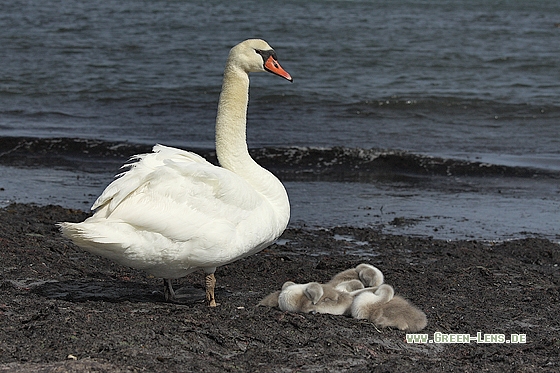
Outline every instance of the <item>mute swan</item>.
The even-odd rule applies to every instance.
[[[214,294],[216,268],[255,253],[270,245],[282,234],[289,220],[290,208],[287,194],[281,182],[268,171],[261,167],[250,157],[246,142],[246,119],[249,85],[248,73],[267,71],[291,81],[291,77],[279,64],[274,50],[263,40],[251,39],[234,46],[230,51],[225,68],[216,121],[216,153],[221,167],[212,165],[197,154],[156,144],[152,153],[135,156],[127,171],[110,184],[92,206],[95,214],[81,223],[59,223],[62,233],[85,250],[111,259],[123,265],[141,269],[164,280],[164,293],[167,300],[176,299],[170,279],[180,278],[198,269],[205,271],[206,297],[210,306],[216,306]]]
[[[401,330],[416,332],[422,330],[427,324],[426,314],[402,297],[394,294],[394,289],[389,285],[383,284],[374,292],[363,292],[355,297],[351,306],[351,312],[352,316],[358,319],[366,319],[381,327],[396,327]]]

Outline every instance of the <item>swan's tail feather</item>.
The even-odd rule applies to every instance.
[[[89,252],[112,260],[123,265],[141,269],[148,269],[151,265],[151,261],[144,258],[142,254],[131,248],[135,246],[125,232],[117,227],[108,227],[104,225],[93,224],[85,222],[79,223],[69,223],[65,222],[58,224],[64,237],[68,238],[82,249]],[[110,232],[104,231],[104,229],[110,230]]]
[[[109,242],[106,238],[85,227],[83,223],[72,223],[64,222],[57,224],[60,228],[61,232],[64,237],[68,238],[81,247],[85,248],[89,246],[93,243],[106,243],[104,244],[116,243],[114,239],[113,242]]]
[[[57,224],[61,231],[62,235],[72,241],[81,248],[92,253],[118,261],[122,254],[127,248],[123,245],[122,240],[119,243],[118,234],[116,238],[114,233],[111,235],[103,234],[97,230],[98,226],[81,223],[72,223],[65,222]],[[112,236],[112,239],[107,238]]]
[[[165,249],[170,247],[170,241],[161,235],[153,232],[146,232],[134,235],[130,233],[134,228],[124,223],[114,222],[110,224],[101,224],[86,221],[78,224],[65,222],[57,224],[64,237],[68,238],[85,251],[110,259],[122,265],[144,270],[157,277],[170,278],[177,278],[182,277],[197,267],[190,268],[185,266],[173,269],[169,267],[169,261],[174,259],[173,255],[169,255]]]

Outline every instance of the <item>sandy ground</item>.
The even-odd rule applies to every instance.
[[[193,298],[181,305],[163,302],[161,280],[81,251],[61,237],[53,223],[60,221],[82,221],[86,213],[54,206],[41,207],[18,204],[0,210],[0,372],[222,372],[245,371],[272,372],[315,372],[462,371],[555,372],[560,371],[559,266],[560,246],[547,240],[529,239],[494,244],[474,241],[444,241],[378,234],[376,230],[345,227],[326,229],[288,229],[279,242],[260,253],[216,270],[218,308],[208,308],[203,301],[203,274],[195,273],[182,280],[182,285],[192,287]],[[406,341],[406,332],[393,329],[377,329],[372,323],[343,316],[286,313],[277,309],[256,306],[260,299],[289,280],[294,282],[327,281],[336,273],[363,262],[372,264],[384,271],[386,282],[428,314],[428,326],[423,332],[433,340],[437,333],[479,335],[502,334],[509,340],[512,334],[525,335],[526,343],[413,344]]]

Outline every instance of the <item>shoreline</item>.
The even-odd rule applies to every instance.
[[[209,310],[197,297],[183,304],[164,303],[161,291],[161,280],[81,251],[60,236],[54,224],[58,221],[82,221],[86,213],[61,207],[14,204],[0,210],[0,237],[3,268],[0,280],[0,372],[17,372],[62,369],[84,372],[94,368],[111,372],[248,371],[363,371],[412,370],[435,371],[512,370],[526,372],[552,372],[560,368],[560,324],[557,317],[560,275],[560,245],[544,239],[525,239],[495,243],[463,240],[449,241],[382,234],[373,229],[346,227],[324,229],[288,228],[279,242],[257,254],[218,269],[216,273],[218,308]],[[273,308],[255,307],[260,300],[285,282],[327,281],[334,274],[362,262],[371,263],[382,270],[388,283],[428,315],[428,327],[420,333],[469,334],[525,334],[527,341],[521,344],[488,343],[440,344],[406,344],[405,332],[393,329],[378,329],[371,323],[341,316],[285,313]],[[202,274],[194,272],[181,281],[191,285],[195,293],[203,293]],[[368,249],[369,255],[357,254],[358,250]]]
[[[249,149],[255,160],[278,177],[286,187],[292,206],[291,227],[305,226],[322,227],[348,226],[377,228],[387,233],[444,239],[480,239],[495,241],[533,237],[540,237],[560,242],[558,183],[560,172],[541,170],[534,168],[492,165],[483,162],[479,159],[464,160],[436,157],[396,150],[347,148],[334,146],[329,148],[299,147]],[[50,204],[87,210],[110,182],[123,170],[121,166],[133,155],[151,151],[151,145],[76,138],[60,138],[0,137],[0,208],[12,202]],[[215,152],[211,149],[190,149],[215,164]]]
[[[259,163],[279,177],[287,189],[292,206],[291,227],[305,226],[322,227],[349,226],[380,229],[387,233],[444,239],[480,239],[495,241],[532,237],[540,237],[559,242],[560,238],[558,186],[559,172],[486,164],[476,159],[469,161],[434,157],[392,150],[333,147],[329,148],[294,147],[290,148],[263,148],[251,149],[252,154]],[[97,197],[122,169],[131,155],[151,151],[151,145],[70,138],[56,138],[44,139],[24,137],[16,138],[0,137],[0,208],[12,202],[50,204],[87,210]],[[192,149],[215,164],[215,153],[210,149]]]

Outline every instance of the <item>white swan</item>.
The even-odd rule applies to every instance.
[[[232,48],[226,64],[216,120],[216,153],[221,167],[215,166],[194,153],[159,145],[154,146],[152,153],[135,156],[130,168],[108,186],[91,208],[96,213],[81,223],[59,223],[62,233],[87,251],[109,258],[123,265],[141,269],[164,280],[166,299],[176,299],[170,279],[180,278],[198,269],[203,269],[206,275],[206,296],[210,306],[216,306],[214,295],[215,280],[214,273],[216,268],[257,252],[273,243],[286,228],[290,213],[288,196],[281,182],[268,171],[261,167],[250,157],[246,142],[246,119],[249,85],[249,72],[270,72],[291,81],[291,77],[278,63],[274,50],[263,40],[249,39]]]

